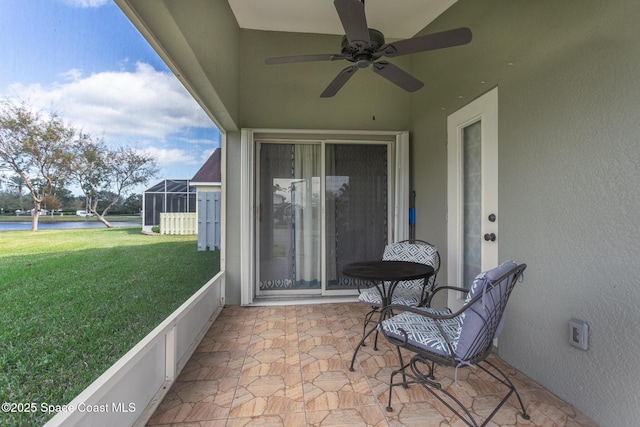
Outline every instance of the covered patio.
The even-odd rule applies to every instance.
[[[384,338],[380,340],[378,352],[371,345],[361,348],[354,373],[348,370],[354,348],[361,337],[362,320],[368,307],[358,303],[336,303],[330,304],[251,307],[225,306],[149,422],[150,426],[403,426],[457,426],[463,424],[421,387],[414,384],[407,389],[395,388],[393,399],[393,412],[386,412],[389,375],[397,366],[397,354]],[[518,415],[517,403],[513,395],[492,420],[491,426],[598,426],[594,422],[494,355],[492,361],[500,364],[518,387],[531,418],[528,422]],[[481,420],[490,412],[496,396],[502,391],[501,386],[480,371],[472,368],[460,368],[454,385],[454,369],[439,367],[437,371]]]
[[[267,66],[266,58],[337,51],[343,34],[332,1],[269,1],[268,9],[280,18],[297,3],[325,7],[340,33],[281,29],[275,24],[322,20],[309,7],[286,19],[274,19],[259,13],[260,29],[244,24],[236,4],[266,6],[266,2],[193,0],[114,0],[222,131],[222,198],[221,279],[209,306],[227,306],[194,354],[181,374],[182,358],[162,374],[164,351],[158,350],[155,385],[165,391],[178,380],[151,420],[154,424],[230,425],[255,423],[297,425],[298,418],[309,425],[351,422],[346,413],[359,417],[374,416],[368,423],[411,425],[412,408],[420,407],[418,425],[456,425],[420,400],[417,390],[400,397],[397,412],[386,413],[380,401],[394,359],[363,351],[355,374],[344,369],[360,329],[361,309],[352,306],[256,307],[260,283],[255,277],[269,258],[256,255],[265,212],[258,192],[276,185],[256,186],[262,171],[259,154],[265,144],[319,144],[326,162],[316,168],[327,175],[326,159],[336,139],[346,145],[389,132],[407,135],[406,144],[387,145],[388,182],[405,182],[404,186],[387,185],[387,243],[408,239],[409,199],[413,193],[415,237],[434,244],[443,256],[438,285],[463,286],[459,238],[465,224],[454,220],[461,192],[449,191],[461,177],[458,125],[492,132],[482,150],[491,154],[492,166],[482,168],[491,179],[469,180],[496,184],[488,192],[494,205],[477,211],[484,228],[476,237],[479,247],[497,252],[493,265],[510,258],[527,264],[527,285],[514,293],[506,312],[508,321],[500,337],[499,357],[601,425],[622,426],[637,425],[640,376],[635,357],[640,351],[637,273],[639,251],[640,147],[638,142],[640,43],[640,5],[635,0],[618,0],[615,5],[597,1],[453,0],[433,19],[420,18],[415,37],[467,26],[474,35],[470,44],[390,60],[424,82],[426,87],[410,94],[370,72],[361,71],[332,98],[320,98],[321,92],[345,64],[331,61]],[[525,379],[522,390],[535,425],[588,425],[589,421]],[[376,12],[390,6],[405,23],[412,9],[391,2],[367,0],[368,22],[392,39],[392,32],[382,28],[391,19],[373,20]],[[585,351],[571,346],[568,333],[572,318],[589,324],[588,347]],[[206,334],[201,322],[176,332],[167,324],[168,338]],[[472,398],[479,383],[460,377],[461,390]],[[160,395],[146,389],[138,393],[141,409]],[[470,109],[489,95],[494,101],[472,118]],[[328,392],[331,376],[341,377],[345,385]],[[497,419],[501,425],[526,424],[522,419]],[[325,329],[318,336],[307,332],[313,323]],[[332,248],[332,238],[323,236],[317,245]],[[271,375],[278,375],[278,392],[271,390]],[[283,246],[273,245],[273,258],[284,253]],[[383,249],[360,241],[353,247]],[[322,174],[312,174],[308,182],[321,182]],[[436,414],[436,422],[424,423],[427,414]],[[157,347],[173,340],[158,336]],[[391,157],[408,159],[406,164],[393,163]],[[278,343],[277,358],[268,346]],[[355,230],[358,239],[372,234]],[[419,11],[429,2],[415,2]],[[223,347],[228,337],[235,348]],[[275,409],[285,403],[294,409]],[[170,347],[168,360],[176,359]]]

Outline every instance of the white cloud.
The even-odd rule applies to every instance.
[[[181,149],[175,148],[170,149],[153,147],[149,147],[141,149],[137,149],[138,152],[151,155],[156,159],[157,163],[160,167],[176,163],[184,165],[201,165],[203,161],[200,156],[196,157],[191,153]]]
[[[73,7],[89,8],[90,7],[100,7],[107,4],[113,0],[63,0],[63,3]]]
[[[66,72],[60,74],[59,77],[63,78],[66,81],[77,81],[81,79],[82,75],[82,70],[80,69],[75,68],[70,70]]]
[[[72,69],[59,77],[63,80],[50,86],[13,84],[9,89],[9,93],[15,94],[37,109],[48,111],[53,110],[71,124],[91,134],[104,136],[108,143],[110,138],[151,138],[162,141],[166,140],[167,136],[178,133],[190,127],[214,127],[210,120],[176,78],[169,73],[157,71],[150,65],[137,62],[135,72],[113,71],[96,73],[87,77],[83,76],[81,70]]]
[[[194,128],[214,129],[214,124],[176,78],[169,73],[157,71],[149,64],[137,63],[134,71],[107,71],[84,76],[82,70],[72,69],[58,76],[58,82],[50,85],[35,84],[27,85],[16,83],[10,86],[7,91],[11,96],[44,113],[55,112],[69,124],[97,137],[102,137],[109,146],[126,146],[153,155],[160,169],[159,178],[191,178],[218,145],[218,140],[207,139],[208,132],[193,132]]]

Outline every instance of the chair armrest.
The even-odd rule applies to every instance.
[[[456,317],[459,313],[454,313],[438,314],[429,312],[424,310],[425,307],[413,307],[405,305],[399,304],[393,304],[384,307],[381,311],[379,323],[388,318],[392,316],[401,312],[410,312],[418,314],[422,316],[436,320],[440,320],[449,319]]]
[[[435,288],[434,288],[432,292],[434,294],[440,291],[440,290],[444,290],[444,289],[461,291],[462,292],[467,293],[470,291],[469,290],[464,288],[451,286],[439,286]]]
[[[442,290],[452,290],[459,291],[464,293],[468,293],[469,291],[468,289],[460,288],[462,287],[444,286],[441,286],[434,288],[431,292],[426,301],[426,306],[429,307],[431,306],[431,302],[433,298],[436,294]]]
[[[445,320],[454,318],[462,314],[465,310],[472,309],[474,303],[482,298],[482,294],[474,296],[474,298],[463,305],[458,311],[454,312],[449,311],[447,314],[438,314],[425,311],[424,308],[433,308],[428,306],[424,307],[412,307],[404,305],[393,304],[385,307],[381,310],[379,322],[398,313],[405,311],[409,311],[434,320]],[[464,292],[469,292],[465,289],[456,287],[443,286],[438,289],[443,289],[458,290]],[[443,312],[449,308],[441,309],[434,309]]]

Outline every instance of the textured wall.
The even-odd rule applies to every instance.
[[[176,58],[184,56],[185,60],[180,61],[180,73],[186,74],[192,87],[197,91],[196,99],[210,111],[226,130],[234,130],[240,114],[239,92],[240,80],[240,54],[240,29],[227,2],[223,1],[197,0],[189,0],[190,7],[184,7],[184,2],[173,0],[163,0],[181,32],[166,42],[187,41],[188,47],[177,43],[173,48],[171,54]],[[153,7],[159,7],[153,2],[147,2]],[[193,53],[193,58],[185,57],[188,53]]]
[[[331,61],[277,65],[265,65],[264,60],[269,57],[322,53],[339,53],[341,37],[337,36],[244,30],[241,34],[242,45],[240,98],[241,102],[240,127],[249,128],[265,127],[272,128],[406,130],[409,123],[409,95],[373,72],[370,68],[359,70],[333,98],[320,98],[320,94],[342,69],[352,64],[346,61]],[[407,64],[407,61],[397,61],[399,65]]]
[[[226,287],[226,300],[228,304],[240,304],[241,298],[241,270],[242,260],[240,244],[241,230],[240,216],[241,208],[241,169],[239,166],[241,163],[241,145],[240,140],[241,136],[240,132],[227,133],[226,155],[228,167],[226,173],[226,182],[227,186],[226,199],[226,225],[225,229],[226,235],[225,255]]]
[[[446,248],[446,116],[495,85],[499,86],[499,172],[500,258],[529,263],[524,283],[515,290],[508,309],[508,319],[498,347],[501,356],[556,394],[571,403],[604,426],[635,426],[640,412],[640,370],[634,360],[640,353],[638,263],[640,256],[640,138],[638,130],[640,87],[637,72],[640,67],[640,7],[636,1],[616,1],[615,7],[596,1],[501,1],[481,2],[461,0],[432,25],[427,31],[465,25],[472,27],[475,41],[466,48],[440,52],[438,57],[424,55],[413,61],[414,72],[433,84],[412,98],[414,158],[413,178],[418,194],[418,234]],[[573,316],[584,320],[590,325],[590,349],[584,352],[567,345],[568,321]]]

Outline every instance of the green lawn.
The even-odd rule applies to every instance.
[[[0,232],[0,402],[62,405],[69,402],[219,271],[219,252],[197,252],[196,236],[143,235],[138,226],[112,229],[55,230]],[[51,417],[38,411],[34,414],[0,413],[0,425],[39,425]]]
[[[62,216],[57,214],[55,216],[43,215],[39,216],[39,222],[49,223],[56,222],[97,222],[96,217],[81,217],[74,215],[66,215]],[[138,215],[108,215],[104,218],[111,222],[135,222],[142,223],[142,218]],[[0,215],[0,222],[32,222],[32,216]]]

